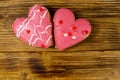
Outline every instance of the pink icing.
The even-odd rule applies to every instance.
[[[33,46],[38,47],[46,48],[50,47],[52,38],[51,31],[52,27],[52,23],[51,23],[49,14],[48,10],[44,7],[40,6],[36,4],[36,5],[31,8],[30,7],[28,18],[20,18],[16,19],[12,26],[15,33],[18,38],[19,38],[26,43]]]
[[[59,50],[63,50],[64,49],[72,46],[81,41],[82,41],[90,34],[91,30],[91,26],[89,22],[90,21],[88,21],[85,19],[77,19],[75,22],[75,18],[74,15],[71,10],[63,8],[59,9],[58,9],[55,14],[54,18],[53,22],[54,20],[54,33],[56,46]]]

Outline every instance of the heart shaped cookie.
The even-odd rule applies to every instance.
[[[56,46],[59,50],[63,50],[64,49],[72,46],[79,42],[80,42],[87,38],[91,31],[91,26],[88,20],[82,18],[75,20],[74,14],[73,14],[71,10],[64,8],[60,8],[62,9],[58,9],[55,14],[54,17],[53,21],[54,23],[54,34]]]
[[[52,24],[50,20],[50,16],[48,11],[47,8],[37,5],[34,6],[30,8],[28,18],[20,18],[16,19],[12,26],[13,28],[13,30],[18,38],[19,38],[24,42],[30,45],[37,47],[47,48],[50,47],[50,46],[52,42],[52,31],[51,33],[52,28]]]

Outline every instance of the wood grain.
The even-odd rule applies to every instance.
[[[100,1],[94,1],[94,0],[89,3],[89,0],[87,4],[87,0],[83,1],[84,0],[80,1],[62,1],[64,2],[57,0],[58,1],[48,0],[46,1],[39,1],[38,3],[45,6],[49,8],[52,16],[53,16],[56,10],[57,9],[64,6],[64,7],[69,8],[75,13],[76,17],[84,17],[88,19],[91,23],[93,27],[92,33],[91,33],[90,37],[81,43],[73,47],[68,49],[69,51],[92,50],[119,50],[120,48],[120,27],[119,29],[120,23],[120,6],[119,1],[110,1],[112,3],[109,3],[109,1],[104,2]],[[35,4],[34,1],[22,1],[18,0],[14,3],[12,2],[16,0],[9,0],[7,1],[1,1],[1,3],[0,8],[1,6],[0,15],[1,16],[0,23],[1,21],[0,26],[0,46],[2,46],[0,50],[3,51],[47,51],[57,51],[57,50],[53,48],[47,49],[34,48],[27,45],[26,45],[16,38],[11,28],[11,26],[16,17],[27,17],[29,7]],[[56,3],[57,2],[59,3]],[[13,44],[15,45],[12,45]],[[12,46],[9,46],[10,45]],[[15,47],[17,48],[14,48]]]
[[[0,0],[0,80],[120,80],[120,1],[118,0]],[[87,39],[80,43],[70,48],[63,51],[59,51],[52,46],[48,49],[35,48],[27,45],[22,42],[18,39],[15,36],[12,30],[12,26],[11,26],[15,19],[19,17],[27,17],[28,11],[28,9],[36,3],[44,6],[48,8],[53,18],[55,11],[59,8],[63,7],[70,8],[74,13],[76,17],[77,18],[81,17],[82,18],[86,18],[91,22],[92,26],[92,33]]]
[[[96,51],[82,51],[80,52],[30,52],[32,53],[26,52],[13,52],[9,53],[5,52],[0,54],[1,59],[0,60],[0,68],[1,70],[0,75],[0,79],[5,80],[4,77],[7,76],[8,80],[21,80],[20,78],[22,77],[22,80],[40,80],[40,79],[45,80],[49,79],[50,80],[72,80],[70,79],[79,80],[119,80],[120,78],[120,56],[119,51],[106,51],[102,52]]]

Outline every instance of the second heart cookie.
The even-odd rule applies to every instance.
[[[91,31],[91,26],[88,20],[81,18],[82,19],[77,19],[75,22],[75,18],[74,15],[71,10],[64,8],[60,8],[62,9],[58,9],[55,14],[54,17],[54,21],[53,19],[54,25],[54,34],[56,47],[60,50],[63,50],[64,49],[72,46],[79,42],[80,42],[87,38]]]

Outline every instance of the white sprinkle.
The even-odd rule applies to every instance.
[[[40,10],[39,9],[35,12],[39,12]]]
[[[76,36],[72,36],[72,39],[76,39]]]
[[[67,37],[69,35],[66,33],[64,33],[64,37]]]

